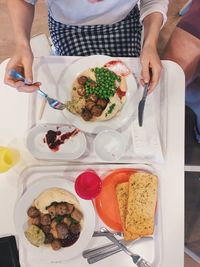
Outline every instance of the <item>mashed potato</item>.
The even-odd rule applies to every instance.
[[[80,209],[78,200],[76,198],[73,194],[63,189],[59,188],[51,188],[41,193],[34,201],[33,205],[43,213],[47,213],[49,212],[45,209],[52,204],[50,203],[56,202],[60,203],[61,202],[67,202],[74,205],[76,207],[74,208]]]

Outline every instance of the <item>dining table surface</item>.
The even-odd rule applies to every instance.
[[[167,87],[166,86],[167,93],[166,142],[167,142],[164,160],[162,164],[154,164],[155,168],[163,173],[159,185],[160,195],[160,200],[162,208],[162,251],[160,267],[184,267],[184,125],[185,119],[184,115],[185,103],[185,78],[182,70],[176,63],[169,61],[162,61],[163,66],[168,70]],[[25,140],[26,134],[30,125],[30,118],[29,109],[31,98],[29,93],[18,92],[15,88],[10,87],[4,84],[4,75],[8,59],[0,64],[0,146],[9,146],[18,149],[22,157],[19,164],[12,168],[7,172],[0,174],[0,210],[1,214],[0,225],[0,236],[15,235],[17,240],[17,230],[15,228],[13,215],[16,201],[18,196],[18,183],[21,172],[28,167],[36,165],[42,166],[43,162],[35,159],[26,151]],[[139,58],[133,58],[132,61],[139,70]],[[100,266],[108,267],[112,265],[104,260]],[[67,62],[69,57],[62,57],[62,60]],[[113,262],[113,266],[118,266],[117,262]],[[46,57],[43,57],[42,61],[46,61]],[[36,62],[41,58],[35,58]],[[50,162],[51,168],[54,163]]]

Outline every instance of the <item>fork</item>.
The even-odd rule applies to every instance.
[[[58,110],[62,110],[66,108],[66,105],[63,103],[55,99],[51,98],[44,92],[39,88],[38,87],[37,91],[40,95],[46,98],[48,103],[51,108]],[[15,79],[20,79],[26,84],[28,84],[26,79],[19,73],[15,70],[12,70],[9,72],[9,76]]]
[[[150,263],[149,263],[139,255],[132,253],[126,246],[119,242],[119,240],[114,236],[116,235],[114,235],[104,227],[102,227],[101,229],[101,233],[102,232],[106,233],[106,237],[110,240],[120,248],[127,254],[131,257],[134,263],[139,267],[151,267]]]

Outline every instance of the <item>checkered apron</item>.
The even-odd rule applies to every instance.
[[[82,26],[66,25],[56,21],[49,15],[49,19],[48,21],[50,33],[55,48],[58,55],[67,56],[84,56],[101,54],[116,57],[138,57],[140,54],[141,44],[140,46],[141,37],[141,33],[142,27],[139,21],[140,14],[137,6],[135,6],[125,19],[119,22],[113,24],[107,25],[84,25]]]

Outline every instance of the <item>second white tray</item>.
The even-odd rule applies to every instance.
[[[45,177],[61,177],[73,181],[82,172],[89,168],[95,170],[100,177],[104,177],[111,170],[123,168],[134,168],[146,170],[158,175],[159,181],[161,181],[161,174],[156,172],[156,171],[151,165],[131,164],[123,164],[123,166],[117,165],[74,165],[66,166],[68,165],[52,166],[39,166],[31,167],[25,170],[20,177],[18,195],[19,197],[26,191],[29,186],[40,179],[45,179]],[[162,209],[160,201],[160,192],[159,190],[155,225],[155,229],[153,239],[144,241],[142,240],[136,243],[130,248],[132,251],[141,255],[147,260],[152,263],[151,267],[158,267],[160,266],[162,250]],[[37,263],[37,267],[57,266],[62,267],[66,266],[71,267],[77,266],[88,267],[89,265],[85,259],[81,255],[75,259],[65,262],[61,262],[59,259],[55,262],[48,262],[48,259],[38,259],[37,256],[25,249],[20,241],[20,260],[22,267],[35,267]],[[120,267],[130,267],[134,265],[130,257],[123,252],[120,252],[97,263],[93,266],[102,267],[102,266],[107,267],[113,266]],[[88,249],[103,245],[110,242],[104,237],[93,237],[87,248]],[[97,215],[96,230],[105,225],[104,224]]]

